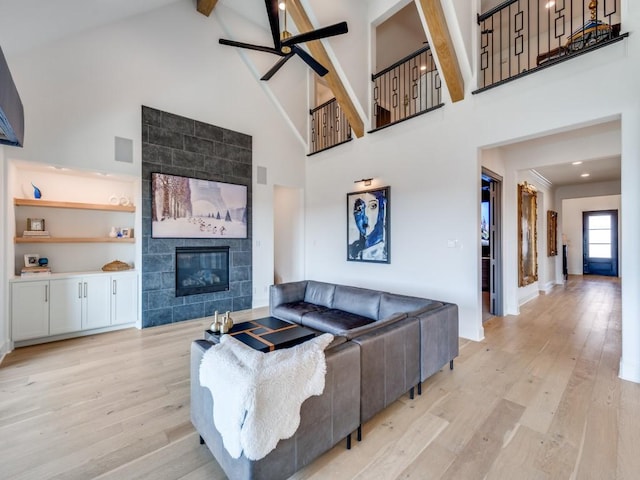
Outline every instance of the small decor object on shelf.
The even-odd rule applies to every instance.
[[[23,267],[21,270],[21,277],[28,276],[36,276],[47,275],[51,273],[51,269],[47,266],[33,266],[29,267]]]
[[[48,264],[48,258],[46,257],[40,257],[38,261],[38,265],[41,267],[46,267]]]
[[[45,220],[40,218],[27,218],[27,230],[30,231],[45,231]]]
[[[112,238],[116,238],[118,235],[118,228],[114,226],[112,226],[110,231],[109,233],[109,237]]]
[[[36,199],[40,199],[42,196],[41,190],[31,182],[31,184],[34,189],[34,198]]]
[[[132,267],[128,264],[124,262],[117,260],[114,261],[104,265],[102,268],[103,271],[122,271],[131,269]]]
[[[121,237],[124,238],[132,238],[133,236],[133,228],[125,227],[121,227],[120,229]]]
[[[38,266],[39,254],[25,254],[24,257],[24,261],[25,267],[36,267]]]

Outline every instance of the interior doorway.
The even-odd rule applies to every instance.
[[[583,212],[583,274],[590,274],[612,276],[618,276],[618,210],[601,210],[599,211],[587,211]]]
[[[481,178],[481,215],[480,232],[482,253],[481,258],[482,282],[482,312],[483,322],[494,316],[503,316],[502,246],[502,177],[483,167]]]

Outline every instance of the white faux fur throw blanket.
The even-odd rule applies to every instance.
[[[222,436],[224,446],[233,458],[239,458],[242,453],[250,460],[259,460],[275,448],[280,439],[290,438],[299,426],[301,404],[310,396],[322,394],[325,384],[326,365],[324,351],[334,338],[329,334],[323,334],[296,346],[267,353],[257,351],[229,335],[222,336],[220,343],[207,350],[202,359],[199,374],[200,384],[210,390],[213,398],[213,417],[215,426]]]

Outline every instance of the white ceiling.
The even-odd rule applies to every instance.
[[[584,161],[579,165],[574,165],[571,163],[542,167],[538,167],[533,169],[538,173],[551,182],[554,187],[586,183],[600,182],[620,180],[621,176],[621,161],[619,156],[595,160]],[[582,173],[588,173],[589,177],[582,177]]]
[[[195,12],[195,0],[0,0],[0,48],[9,56],[61,38],[151,10],[179,1],[188,1],[193,3]]]

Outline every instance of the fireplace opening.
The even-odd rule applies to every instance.
[[[175,292],[176,297],[229,290],[229,247],[219,247],[176,247],[176,285]]]

